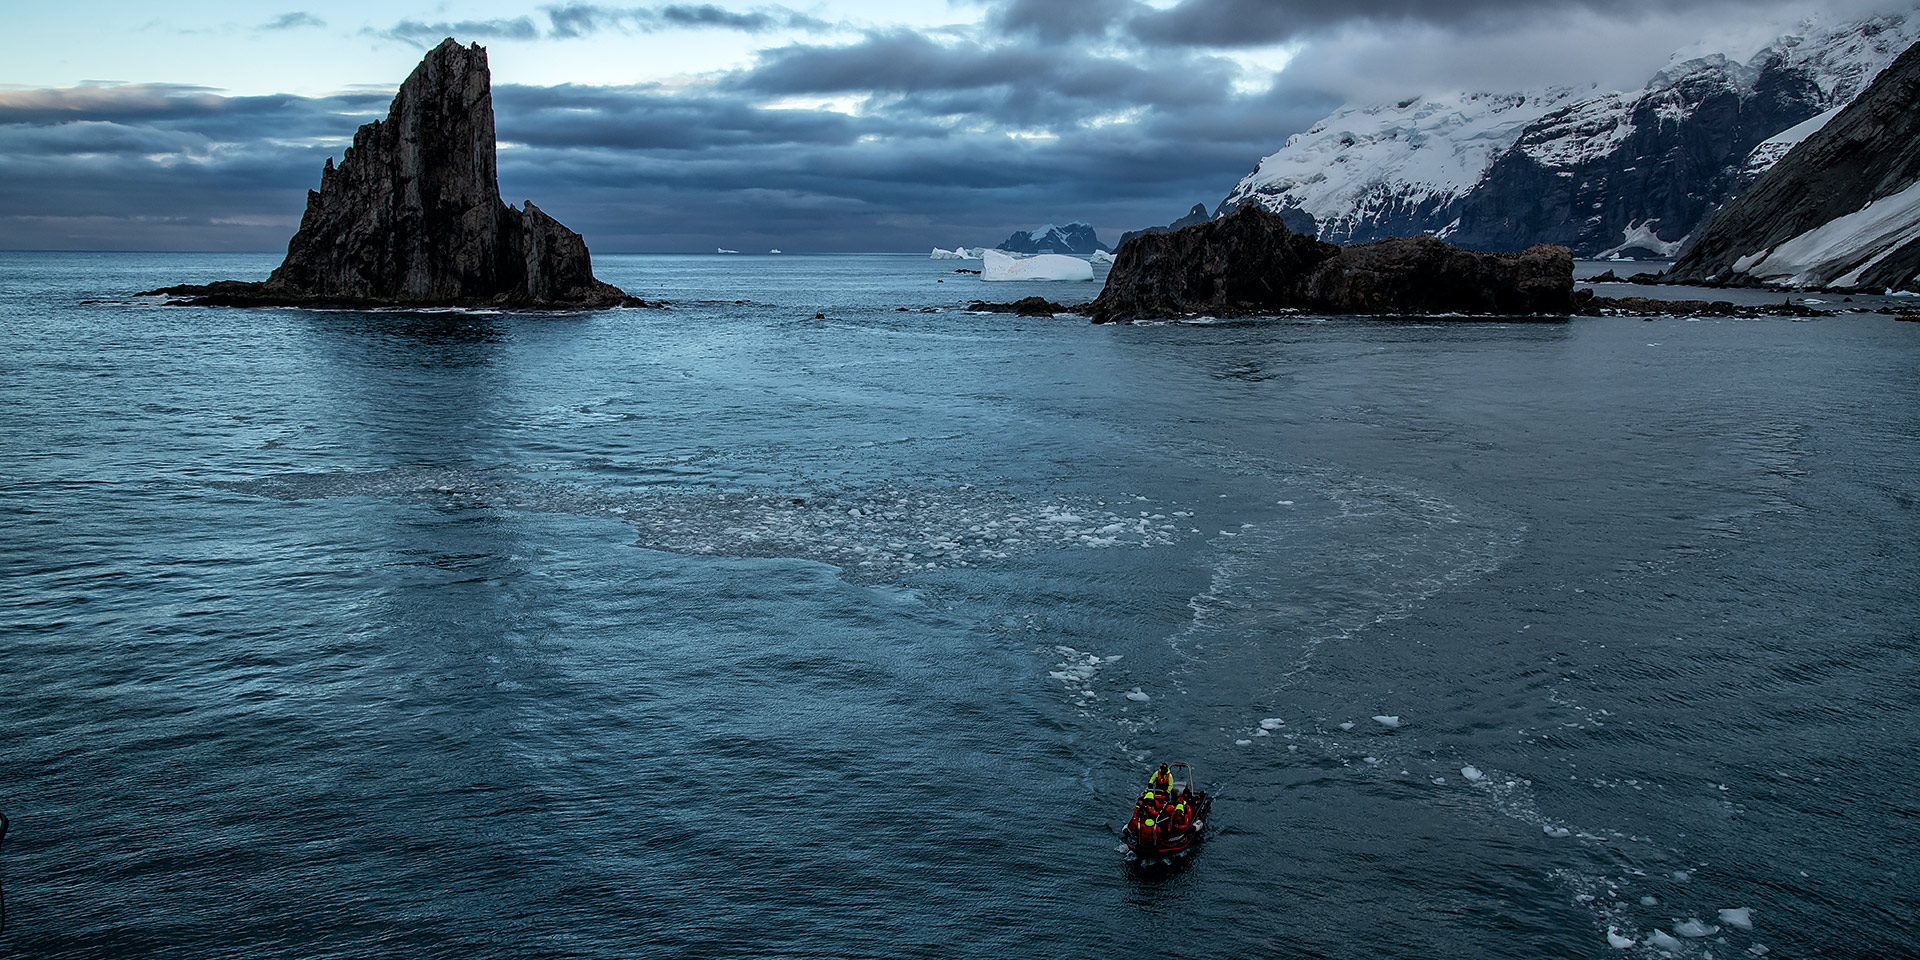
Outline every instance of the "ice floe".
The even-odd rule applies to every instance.
[[[1607,934],[1607,939],[1610,946],[1615,949],[1628,949],[1636,945],[1637,941],[1631,938],[1621,935],[1615,927],[1609,927]]]
[[[1738,908],[1722,908],[1717,911],[1720,920],[1729,926],[1743,930],[1752,930],[1751,908],[1745,907]]]
[[[1143,691],[1138,687],[1124,694],[1126,700],[1139,703],[1145,703],[1151,701],[1151,696]]]
[[[1278,718],[1264,718],[1259,723],[1260,730],[1273,731],[1285,726],[1285,720]]]
[[[1397,728],[1401,726],[1402,722],[1400,716],[1376,715],[1370,718],[1385,727],[1392,728]]]
[[[1471,765],[1460,767],[1460,772],[1463,777],[1469,781],[1478,781],[1482,779],[1484,775],[1479,769]]]
[[[1648,945],[1670,953],[1678,952],[1684,948],[1681,941],[1661,930],[1655,929],[1649,935],[1647,939]]]
[[[1677,935],[1689,938],[1703,938],[1719,932],[1720,927],[1707,924],[1694,917],[1674,924],[1673,931]]]

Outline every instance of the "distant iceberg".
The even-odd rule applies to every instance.
[[[1106,264],[1110,265],[1114,262],[1114,258],[1112,254],[1103,250],[1097,250],[1089,258],[1089,262],[1093,264]]]
[[[964,249],[949,250],[937,247],[931,250],[930,259],[935,260],[954,260],[967,259]]]
[[[721,247],[716,249],[718,254],[739,254],[738,250]]]
[[[1075,257],[1057,254],[1044,254],[1020,259],[999,250],[985,251],[982,281],[1036,280],[1041,281],[1091,281],[1093,277],[1092,265],[1088,261]]]

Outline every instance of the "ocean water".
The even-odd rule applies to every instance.
[[[1,253],[0,271],[0,809],[13,823],[0,851],[1,954],[37,958],[1222,957],[1899,957],[1919,954],[1920,760],[1920,326],[1884,317],[1478,323],[1309,318],[1122,327],[964,312],[970,298],[1085,300],[1090,285],[988,284],[918,256],[598,257],[600,276],[672,308],[567,314],[191,309],[128,299],[162,283],[265,276],[275,256]],[[1188,760],[1218,799],[1205,846],[1172,871],[1141,872],[1116,849],[1130,801],[1158,761]]]

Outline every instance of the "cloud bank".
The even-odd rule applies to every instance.
[[[1375,101],[1442,89],[1512,90],[1552,83],[1640,84],[1676,50],[1707,37],[1756,46],[1779,28],[1812,8],[1743,3],[1742,31],[1725,26],[1732,4],[1489,0],[1448,5],[1368,0],[1340,6],[1269,0],[997,0],[969,5],[975,19],[938,29],[848,24],[777,6],[552,4],[519,16],[462,22],[399,21],[357,34],[365,42],[436,43],[445,36],[498,45],[575,43],[588,36],[707,30],[765,38],[749,62],[699,77],[621,86],[523,85],[495,70],[501,189],[511,202],[530,198],[585,235],[595,252],[782,248],[794,251],[906,250],[995,243],[1013,230],[1077,219],[1092,222],[1109,242],[1123,230],[1172,220],[1196,202],[1212,205],[1264,155],[1347,99]],[[337,158],[359,124],[384,116],[391,93],[245,97],[199,87],[153,83],[0,90],[0,247],[284,250],[326,157]],[[291,12],[255,29],[321,31],[320,18]],[[1833,7],[1823,16],[1857,15],[1859,7]]]

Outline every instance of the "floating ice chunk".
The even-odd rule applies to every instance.
[[[936,247],[933,248],[929,259],[936,260],[954,260],[967,259],[963,250],[949,250]]]
[[[1645,895],[1640,900],[1641,906],[1652,907],[1657,906],[1659,902],[1657,898],[1651,895]]]
[[[1718,917],[1723,923],[1741,930],[1752,930],[1751,908],[1745,907],[1739,908],[1722,908],[1718,910]]]
[[[1690,880],[1692,876],[1691,871],[1683,871],[1673,871],[1671,874],[1672,879],[1683,882]]]
[[[1260,721],[1259,725],[1261,729],[1269,731],[1275,730],[1286,725],[1283,719],[1277,718],[1265,718]]]
[[[1255,731],[1255,737],[1266,737],[1271,736],[1271,731],[1263,728]]]
[[[1663,931],[1654,929],[1647,939],[1648,945],[1670,953],[1678,952],[1683,949],[1682,943],[1672,936]]]
[[[1233,742],[1235,746],[1243,747],[1251,745],[1253,741],[1250,739],[1237,739]]]
[[[1696,918],[1690,918],[1674,925],[1674,933],[1689,938],[1700,938],[1710,936],[1720,931],[1719,927],[1706,924]]]
[[[1096,250],[1089,258],[1089,262],[1095,264],[1111,264],[1115,261],[1112,254],[1105,251]]]
[[[1377,757],[1368,756],[1363,758],[1363,762],[1370,765],[1378,765],[1381,761]]]
[[[1568,837],[1572,834],[1568,828],[1544,825],[1542,829],[1544,834],[1549,837],[1556,838],[1564,838]]]
[[[1339,729],[1345,731],[1349,731],[1353,729],[1355,725],[1351,720],[1338,724]]]
[[[1469,781],[1480,781],[1483,777],[1483,773],[1477,768],[1471,765],[1461,767],[1460,772],[1463,777]]]
[[[1125,694],[1125,698],[1130,701],[1141,703],[1149,702],[1152,698],[1137,687]]]
[[[1058,254],[1044,254],[1023,258],[1017,258],[996,250],[986,251],[981,279],[985,281],[1035,280],[1040,281],[1090,281],[1094,278],[1091,264],[1080,258]]]
[[[1607,934],[1608,943],[1612,948],[1624,950],[1635,946],[1638,941],[1619,934],[1616,927],[1609,927]]]
[[[1755,944],[1749,947],[1748,952],[1752,955],[1757,957],[1764,956],[1770,952],[1768,947],[1760,944]]]
[[[1380,724],[1389,728],[1399,728],[1402,724],[1400,716],[1375,715],[1371,719]]]

